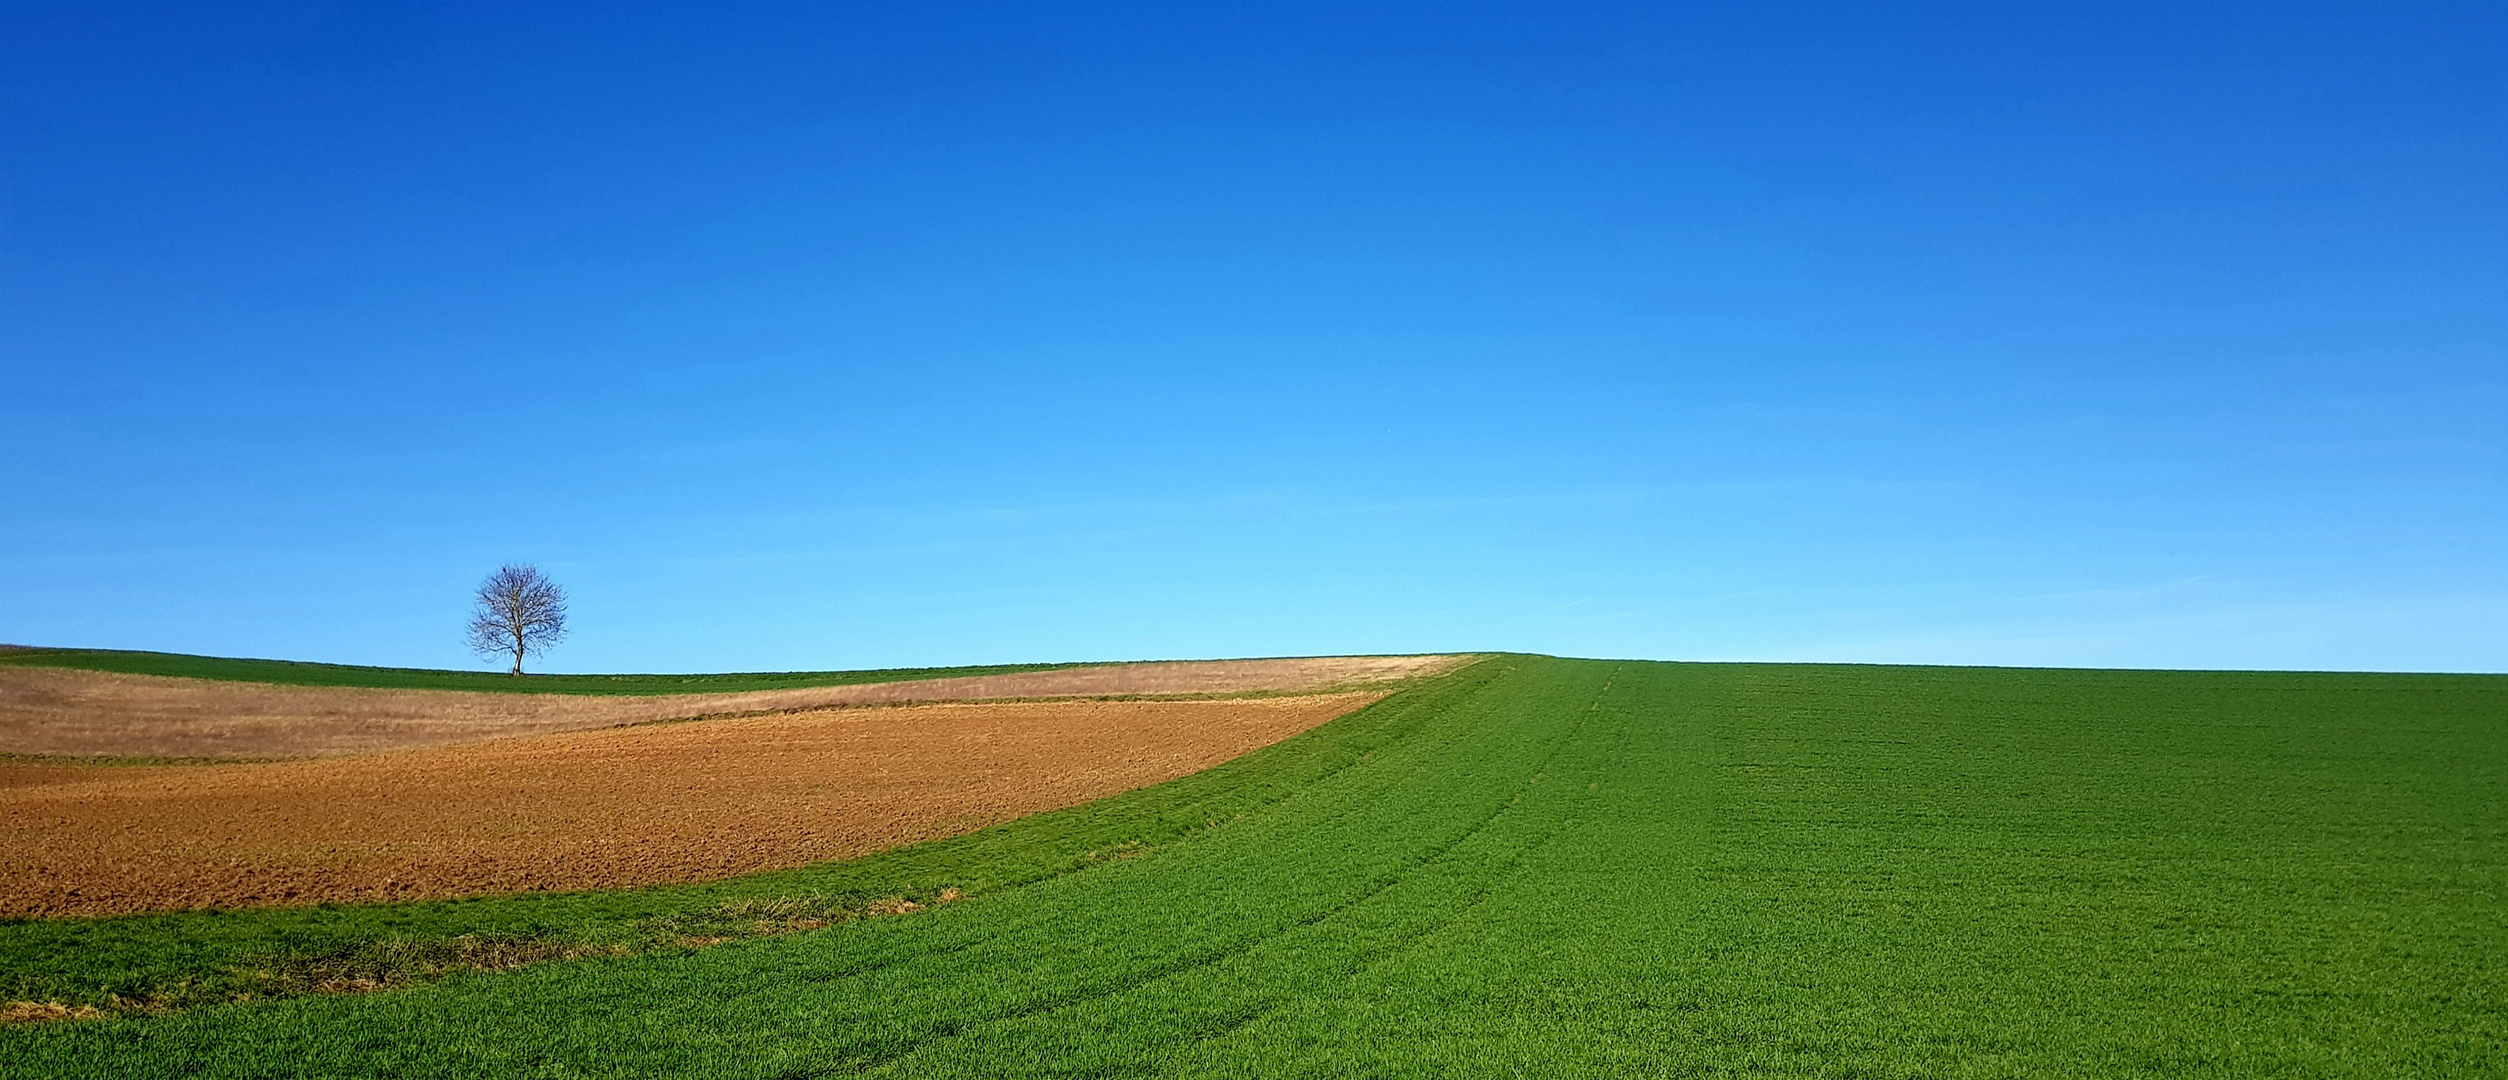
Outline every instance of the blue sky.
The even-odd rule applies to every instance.
[[[0,640],[459,668],[466,593],[500,561],[536,561],[572,590],[576,631],[547,670],[748,670],[1002,661],[1502,649],[1613,657],[2508,671],[2508,8],[2406,5],[1115,6],[6,6],[0,58]]]

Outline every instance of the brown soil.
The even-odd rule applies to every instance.
[[[120,767],[0,762],[0,915],[96,915],[141,911],[443,897],[700,880],[859,855],[1081,802],[1190,773],[1307,729],[1382,697],[1380,691],[1228,700],[977,703],[832,710],[555,734],[349,758],[246,764]]]
[[[1040,697],[1321,691],[1380,685],[1453,669],[1468,656],[1319,658],[1119,664],[1017,674],[754,692],[637,697],[284,686],[29,667],[0,667],[0,754],[252,759],[353,754],[663,720],[881,703]]]

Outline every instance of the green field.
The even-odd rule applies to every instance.
[[[196,1001],[259,984],[263,998],[154,1015],[0,1027],[0,1076],[2508,1076],[2508,677],[1613,663],[1498,656],[1201,775],[871,859],[692,889],[325,910],[0,924],[6,994],[86,1001],[108,984]],[[605,944],[626,951],[366,994],[289,995],[252,973],[424,955],[451,942]],[[674,938],[810,905],[827,914],[956,886],[970,895],[917,912],[684,948]]]
[[[121,650],[10,648],[0,652],[0,666],[45,667],[287,685],[601,695],[655,695],[749,691],[1024,672],[1080,666],[1071,663],[799,672],[681,674],[573,675],[529,674],[518,677],[495,671],[393,668]]]

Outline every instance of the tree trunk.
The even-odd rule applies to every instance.
[[[514,651],[514,661],[510,675],[517,676],[522,675],[522,664],[524,652],[524,645],[519,634],[517,636]]]

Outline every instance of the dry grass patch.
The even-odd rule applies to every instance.
[[[103,1015],[103,1011],[93,1006],[80,1005],[74,1006],[52,1001],[11,1001],[0,1005],[0,1024],[31,1023],[94,1018]]]

